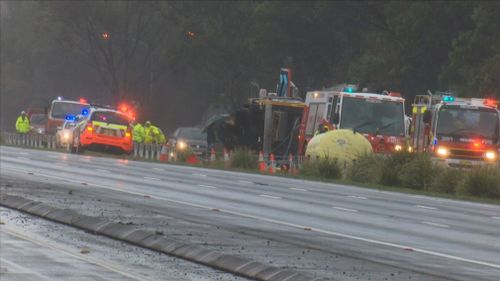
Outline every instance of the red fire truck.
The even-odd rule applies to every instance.
[[[416,95],[413,107],[413,118],[414,126],[412,134],[412,142],[416,151],[431,153],[436,162],[452,167],[469,167],[477,165],[499,165],[498,156],[500,152],[500,113],[497,101],[490,99],[468,98],[456,98],[449,93],[440,93],[432,94],[429,90],[428,95]]]
[[[352,129],[364,135],[370,142],[375,152],[380,153],[391,153],[402,150],[405,146],[408,134],[408,124],[409,118],[405,116],[404,100],[399,93],[394,92],[390,93],[379,94],[363,92],[356,92],[355,86],[347,86],[340,90],[312,91],[307,93],[305,102],[306,106],[303,113],[302,121],[299,133],[299,155],[304,155],[306,145],[313,136],[320,126],[328,126],[329,130],[340,129]]]

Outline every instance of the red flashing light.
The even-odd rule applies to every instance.
[[[481,148],[482,144],[480,140],[474,140],[472,144],[472,146],[474,149],[478,149]]]
[[[80,98],[79,101],[81,103],[88,103],[87,99],[83,98]]]
[[[125,103],[123,103],[119,105],[118,108],[120,111],[124,112],[128,112],[129,108]]]
[[[497,107],[497,101],[492,99],[485,99],[483,103],[484,103],[484,105],[493,107]]]

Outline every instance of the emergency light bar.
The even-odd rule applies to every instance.
[[[447,95],[443,95],[442,97],[442,101],[445,102],[453,102],[455,101],[455,97],[453,96]]]
[[[486,106],[494,107],[496,108],[498,104],[499,103],[495,100],[491,99],[485,99],[483,103]]]
[[[76,117],[75,119],[75,116],[71,115],[66,115],[65,118],[65,120],[70,121],[75,121]]]

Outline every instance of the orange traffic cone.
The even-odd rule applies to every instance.
[[[267,167],[266,168],[266,164],[264,160],[263,153],[261,150],[259,153],[259,168],[260,172],[264,173],[265,172]]]
[[[212,148],[211,151],[210,161],[212,162],[216,161],[216,153],[214,148]]]
[[[274,174],[275,174],[276,170],[275,161],[275,157],[273,153],[271,153],[270,156],[270,160],[269,173]]]
[[[160,152],[160,159],[158,160],[163,161],[168,161],[168,151],[167,144],[163,144]]]

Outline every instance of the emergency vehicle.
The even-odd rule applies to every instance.
[[[392,92],[388,92],[381,94],[362,92],[356,92],[356,87],[352,85],[338,90],[331,90],[313,91],[307,92],[302,120],[299,133],[299,147],[298,155],[304,155],[306,146],[310,139],[314,137],[316,131],[322,126],[327,126],[329,130],[342,129],[352,129],[359,133],[363,134],[370,142],[375,152],[380,153],[390,153],[403,150],[408,136],[408,120],[405,114],[404,100],[399,93]]]
[[[86,148],[93,147],[117,148],[128,154],[132,152],[133,146],[132,137],[131,114],[112,108],[95,106],[91,106],[88,113],[82,115],[87,117],[80,121],[78,123],[73,130],[72,136],[72,140],[68,145],[68,150],[73,153],[82,153]]]
[[[62,126],[65,121],[67,116],[75,116],[81,113],[85,108],[88,110],[89,104],[85,99],[81,99],[78,101],[67,100],[63,100],[62,97],[58,97],[58,98],[52,101],[48,109],[47,113],[47,117],[46,134],[55,134],[58,128]]]
[[[497,101],[491,99],[469,98],[458,98],[449,93],[439,93],[433,94],[429,91],[427,95],[416,96],[413,106],[413,114],[414,126],[412,134],[412,142],[416,151],[431,153],[434,161],[450,167],[469,167],[479,165],[499,165],[498,156],[500,152],[500,113]]]

